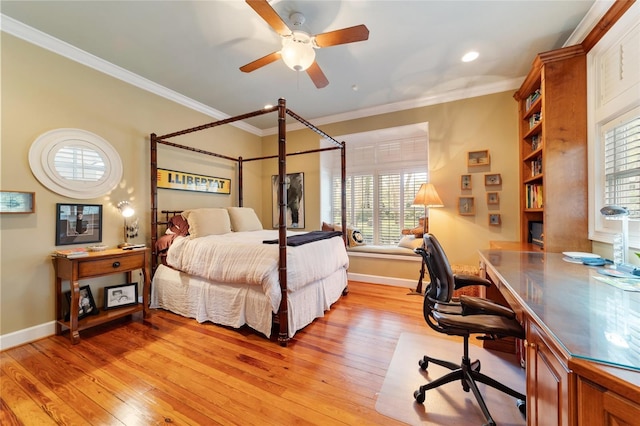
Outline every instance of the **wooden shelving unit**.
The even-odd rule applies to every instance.
[[[587,151],[586,54],[581,45],[577,45],[538,54],[533,62],[531,70],[520,88],[513,96],[519,105],[520,210],[521,228],[521,242],[529,243],[531,222],[541,222],[543,227],[544,250],[552,252],[573,251],[591,251],[591,244],[588,238]]]

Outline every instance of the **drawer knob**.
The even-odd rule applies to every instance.
[[[117,261],[112,264],[113,268],[117,268],[120,267],[120,262]]]

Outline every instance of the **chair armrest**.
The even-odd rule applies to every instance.
[[[469,286],[474,285],[482,285],[486,287],[492,286],[489,280],[473,275],[462,275],[454,274],[454,289],[458,289]]]
[[[487,299],[463,295],[460,295],[460,304],[462,308],[462,316],[483,314],[492,315],[496,315],[512,319],[516,317],[514,311],[507,307],[498,304]]]

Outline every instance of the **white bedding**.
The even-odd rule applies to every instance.
[[[246,324],[269,337],[271,331],[272,313],[277,313],[281,299],[278,271],[279,244],[263,244],[264,240],[276,239],[279,232],[270,230],[235,232],[192,239],[185,237],[176,237],[167,254],[167,263],[173,270],[160,265],[153,277],[151,306],[163,308],[200,321],[209,321],[237,328]],[[340,296],[347,283],[348,256],[341,238],[331,238],[293,247],[287,245],[287,287],[289,336],[323,314]],[[288,236],[304,233],[288,231]]]
[[[192,239],[183,236],[175,239],[167,254],[167,264],[173,268],[194,276],[217,282],[236,284],[261,285],[264,293],[270,301],[274,312],[277,312],[281,296],[278,271],[279,248],[277,244],[263,244],[264,240],[276,239],[279,233],[273,229],[247,232],[235,232]],[[307,284],[328,276],[340,268],[347,269],[349,262],[348,256],[341,238],[331,238],[295,247],[287,246],[287,289],[290,294]],[[288,231],[288,236],[304,233]]]

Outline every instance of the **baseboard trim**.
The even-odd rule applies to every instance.
[[[417,286],[417,280],[398,278],[387,277],[381,276],[362,274],[354,273],[348,273],[348,279],[354,281],[375,284],[387,285],[406,288],[411,289],[415,289]]]
[[[55,333],[55,321],[50,322],[38,325],[14,332],[3,335],[0,335],[0,351],[2,351],[37,340],[54,335]]]

